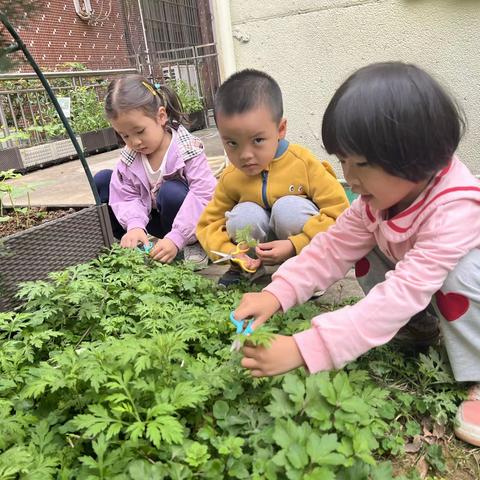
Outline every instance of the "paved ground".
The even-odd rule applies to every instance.
[[[81,164],[79,160],[73,160],[62,164],[49,167],[26,174],[20,179],[11,183],[18,186],[26,184],[35,189],[30,193],[31,205],[40,206],[69,205],[75,205],[94,204],[94,199]],[[317,301],[323,303],[338,304],[347,299],[354,297],[362,297],[363,294],[351,271],[344,280],[336,283],[321,297]],[[211,128],[195,132],[204,142],[207,156],[210,160],[225,155],[216,128]],[[87,160],[93,175],[100,170],[113,167],[118,160],[119,150],[115,150],[104,153],[90,156]],[[215,280],[225,271],[227,266],[211,265],[206,269],[202,271],[202,275]],[[27,205],[27,196],[20,196],[15,199],[17,205]],[[268,283],[269,277],[260,278],[261,283]],[[267,272],[273,272],[272,268],[267,268]]]
[[[343,280],[337,282],[328,289],[322,296],[315,299],[316,303],[322,304],[338,305],[348,300],[355,298],[362,298],[364,294],[356,280],[353,269],[351,269]],[[209,265],[209,267],[202,271],[201,274],[215,281],[227,270],[227,267],[218,265]],[[268,275],[259,279],[258,280],[258,284],[266,286],[269,282],[272,274],[276,269],[275,267],[266,267]]]
[[[12,182],[16,186],[27,185],[33,189],[30,194],[31,205],[40,206],[94,204],[94,199],[80,160],[73,160],[62,164],[52,166],[26,174],[20,179]],[[216,127],[194,132],[204,142],[207,156],[212,159],[225,155]],[[87,160],[93,175],[103,169],[112,168],[118,162],[119,150],[113,150],[108,152],[90,156]],[[27,198],[24,194],[14,199],[18,205],[27,204]]]

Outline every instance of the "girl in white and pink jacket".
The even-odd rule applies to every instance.
[[[311,328],[292,337],[278,335],[269,348],[244,346],[242,364],[255,376],[277,375],[304,365],[311,373],[340,368],[372,348],[394,340],[401,345],[416,348],[435,343],[440,328],[456,381],[480,383],[480,183],[454,154],[463,132],[463,118],[456,104],[432,77],[414,65],[392,62],[370,65],[357,71],[344,82],[330,101],[323,118],[322,135],[326,151],[339,157],[346,181],[359,196],[328,231],[317,235],[301,253],[281,266],[263,292],[245,294],[234,314],[237,319],[255,318],[254,327],[258,327],[278,310],[284,311],[309,299],[316,290],[324,290],[343,277],[354,264],[359,282],[367,295],[357,303],[313,318]],[[475,384],[470,390],[469,399],[461,404],[457,416],[456,435],[466,441],[480,447],[480,388]]]
[[[94,179],[102,202],[108,204],[113,233],[123,247],[132,248],[149,243],[147,233],[159,238],[149,253],[152,258],[163,263],[171,263],[182,250],[185,260],[206,266],[207,257],[197,241],[195,231],[201,213],[212,197],[216,181],[209,167],[202,142],[188,132],[181,122],[184,118],[178,96],[168,86],[156,86],[140,75],[135,74],[115,79],[109,84],[105,100],[105,111],[109,121],[126,144],[120,155],[119,161],[114,170],[102,170],[96,174]]]

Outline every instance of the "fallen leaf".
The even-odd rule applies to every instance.
[[[405,445],[405,452],[408,453],[416,453],[421,449],[422,445],[422,441],[421,436],[417,435],[413,438],[413,441]]]
[[[431,419],[424,417],[421,422],[422,426],[423,432],[424,437],[428,437],[432,436],[432,423]]]
[[[446,430],[445,425],[441,425],[437,423],[435,423],[433,427],[432,435],[436,437],[436,438],[441,439],[445,437],[445,434]]]
[[[424,456],[422,456],[419,460],[416,465],[416,469],[419,475],[422,480],[426,478],[427,474],[428,474],[429,466]]]

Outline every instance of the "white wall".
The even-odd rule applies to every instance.
[[[476,174],[480,174],[480,0],[292,0],[288,1],[266,0],[230,0],[236,66],[238,70],[249,67],[265,70],[279,82],[284,94],[285,114],[288,119],[289,130],[288,137],[291,141],[305,144],[322,158],[326,157],[321,141],[321,121],[324,110],[335,90],[348,75],[357,68],[376,61],[397,60],[413,62],[434,74],[458,99],[466,111],[469,127],[459,151],[461,157]],[[338,162],[331,160],[339,173]]]

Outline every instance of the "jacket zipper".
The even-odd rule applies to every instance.
[[[270,210],[270,206],[267,199],[267,193],[266,191],[267,187],[268,171],[262,171],[262,199],[266,209]]]

